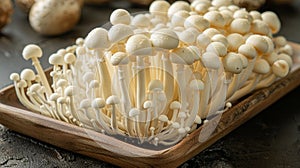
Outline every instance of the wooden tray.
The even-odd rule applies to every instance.
[[[291,42],[291,44],[295,50],[294,59],[298,63],[287,77],[276,82],[269,87],[255,92],[242,100],[224,113],[211,119],[208,124],[204,124],[179,143],[171,147],[161,150],[155,150],[142,148],[99,133],[50,118],[29,111],[21,105],[17,99],[13,86],[6,87],[0,91],[0,123],[12,130],[50,144],[78,153],[108,162],[123,167],[176,167],[194,156],[257,114],[286,94],[295,88],[300,85],[300,45]],[[200,132],[203,135],[210,135],[203,141],[199,141]],[[204,131],[210,130],[214,127],[216,127],[212,133]]]

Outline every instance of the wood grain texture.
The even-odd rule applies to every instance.
[[[29,111],[21,105],[17,99],[13,86],[9,86],[0,92],[0,123],[12,130],[50,144],[78,153],[98,159],[123,167],[133,166],[138,167],[174,167],[178,166],[209,146],[260,112],[286,94],[295,88],[300,85],[300,68],[297,68],[285,78],[276,82],[269,87],[255,92],[240,101],[229,110],[222,114],[213,118],[193,132],[179,143],[169,148],[162,150],[156,150],[144,149],[103,134],[49,118]],[[292,44],[298,53],[300,46],[296,44]],[[203,141],[199,141],[199,137],[205,137]]]

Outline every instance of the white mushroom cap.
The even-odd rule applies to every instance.
[[[184,26],[184,21],[185,23],[186,17],[187,19],[190,15],[188,11],[180,10],[182,11],[178,11],[172,15],[171,20],[171,22],[174,27],[177,26]]]
[[[178,64],[189,65],[193,64],[194,60],[194,57],[191,55],[193,55],[192,51],[191,51],[186,47],[180,47],[182,48],[177,48],[172,50],[170,55],[170,59],[172,63]]]
[[[197,5],[200,4],[206,4],[210,5],[211,3],[211,1],[209,0],[193,0],[190,5],[192,10],[194,10]]]
[[[123,9],[117,9],[113,11],[110,16],[110,21],[112,24],[113,25],[120,24],[124,24],[129,25],[131,22],[131,18],[130,14],[127,10]]]
[[[294,52],[293,47],[292,49],[291,45],[287,44],[283,47],[279,48],[279,53],[285,53],[292,56]]]
[[[150,38],[154,47],[162,48],[163,49],[173,49],[177,47],[179,43],[179,40],[177,35],[173,30],[169,29],[162,29],[155,31],[152,33]]]
[[[210,6],[208,9],[208,11],[217,11],[218,9],[218,8],[214,6]]]
[[[270,70],[270,66],[268,62],[264,59],[257,59],[254,66],[253,71],[254,72],[260,74],[267,74]]]
[[[222,33],[218,30],[214,28],[208,28],[204,30],[203,33],[204,34],[211,38],[215,35],[217,34],[221,34]]]
[[[191,45],[187,47],[193,54],[192,55],[194,59],[194,61],[196,61],[200,60],[201,52],[200,50],[197,46]]]
[[[185,30],[179,33],[178,34],[179,39],[184,43],[189,44],[193,44],[196,40],[196,35],[192,32],[188,30]]]
[[[152,101],[148,100],[144,102],[143,107],[143,108],[147,109],[153,107],[153,105]]]
[[[242,54],[247,57],[247,58],[252,59],[256,57],[258,55],[256,50],[252,45],[248,44],[245,44],[241,45],[238,49],[238,53]]]
[[[117,52],[111,56],[110,60],[111,64],[115,66],[120,65],[127,65],[129,62],[129,58],[127,54],[128,53],[122,52]]]
[[[174,110],[175,109],[180,109],[181,107],[181,103],[177,101],[173,101],[170,105],[170,109]]]
[[[206,49],[207,52],[212,52],[216,54],[221,57],[222,57],[226,56],[227,52],[227,48],[226,47],[223,43],[219,42],[213,42],[209,44]]]
[[[68,64],[73,64],[76,60],[76,56],[72,53],[67,53],[64,57],[64,61]]]
[[[241,8],[236,5],[230,5],[229,4],[228,9],[234,12],[240,9]]]
[[[151,25],[150,19],[143,14],[138,14],[134,16],[131,22],[131,24],[137,27],[143,27],[141,28],[148,27]]]
[[[247,12],[245,8],[241,8],[241,9],[235,11],[233,15],[233,18],[237,19],[238,18],[246,19],[251,23],[253,20],[252,16]]]
[[[225,0],[212,0],[211,4],[216,7],[227,6],[232,4],[231,1]]]
[[[53,65],[62,65],[66,62],[64,62],[64,58],[63,55],[57,54],[52,54],[49,58],[49,63]]]
[[[27,81],[33,81],[35,78],[35,74],[33,70],[29,69],[26,69],[22,70],[22,71],[20,75],[21,79],[23,79]]]
[[[287,43],[287,41],[285,37],[283,36],[280,36],[273,38],[274,44],[275,42],[276,47],[281,48],[279,47],[284,47]]]
[[[77,47],[75,52],[77,56],[82,56],[86,54],[86,48],[82,46],[78,46],[80,47]]]
[[[86,72],[85,72],[82,78],[84,82],[89,83],[91,82],[89,81],[91,81],[96,78],[95,77],[95,76],[93,72],[88,72],[90,71]]]
[[[210,24],[208,20],[206,20],[203,16],[197,15],[192,15],[187,18],[186,19],[184,23],[184,27],[186,28],[193,27],[197,29],[201,32],[208,28],[209,28]]]
[[[263,36],[259,35],[251,35],[247,38],[246,43],[247,44],[252,45],[258,52],[259,53],[265,53],[270,49],[268,48],[269,46],[268,42]]]
[[[200,80],[195,79],[191,81],[189,85],[189,87],[193,89],[194,90],[203,90],[204,88],[204,83]]]
[[[165,115],[161,115],[158,117],[158,121],[159,120],[163,122],[168,122],[169,121],[167,116]]]
[[[74,96],[75,94],[75,87],[73,86],[69,86],[65,88],[64,94],[67,96]]]
[[[170,6],[170,5],[167,1],[159,0],[155,0],[157,1],[153,1],[150,5],[149,10],[149,12],[152,14],[156,15],[167,16],[168,10]]]
[[[218,27],[224,27],[225,23],[225,21],[223,17],[220,13],[220,12],[215,11],[212,11],[205,13],[203,17],[207,20],[208,20],[211,26]]]
[[[100,84],[98,80],[92,80],[91,82],[90,80],[89,87],[90,88],[97,88],[101,85]]]
[[[275,61],[279,60],[278,59],[278,53],[276,52],[271,52],[273,53],[263,55],[263,57],[262,58],[267,60],[271,66]]]
[[[201,15],[207,12],[210,6],[210,1],[209,3],[201,2],[202,3],[198,3],[194,8],[194,12],[195,11],[199,14]]]
[[[218,68],[222,65],[221,64],[219,57],[216,53],[212,52],[206,52],[202,54],[201,60],[202,64],[207,68],[212,69],[220,69]]]
[[[151,80],[148,85],[148,90],[151,91],[162,91],[163,89],[163,85],[161,81],[159,80]]]
[[[36,84],[31,85],[29,89],[29,90],[31,93],[35,92],[39,92],[38,91],[41,87],[42,86],[38,83],[34,83]]]
[[[130,36],[134,34],[134,33],[130,26],[123,24],[117,24],[113,26],[109,29],[108,34],[108,38],[111,43],[116,43],[128,38]]]
[[[260,20],[257,20],[257,19],[253,21],[251,25],[251,32],[256,34],[265,35],[269,35],[271,31],[269,27],[264,21]]]
[[[258,20],[262,20],[261,13],[257,11],[253,11],[255,10],[251,11],[248,13],[252,16],[253,20],[257,20],[256,19]]]
[[[88,99],[83,99],[80,103],[79,107],[83,109],[85,109],[91,107],[91,101]],[[60,99],[59,97],[58,99]]]
[[[64,87],[68,85],[68,81],[65,79],[59,79],[56,83],[57,86],[60,87]]]
[[[146,36],[142,34],[137,34],[132,36],[127,40],[126,47],[126,52],[130,55],[141,56],[145,56],[152,55],[153,49],[152,50],[152,45],[150,39]]]
[[[91,31],[90,31],[85,39],[85,45],[90,49],[94,49],[99,48],[103,49],[108,47],[110,46],[110,42],[108,38],[108,33],[106,29],[102,28],[96,28]]]
[[[231,33],[233,34],[229,34],[227,37],[228,45],[228,49],[232,51],[237,51],[238,49],[245,41],[244,37],[240,34],[236,33]]]
[[[269,26],[272,31],[273,34],[278,33],[279,29],[280,31],[281,25],[280,21],[278,17],[274,12],[270,11],[265,11],[267,12],[263,12],[261,15],[262,18],[265,23],[269,25]]]
[[[247,33],[250,31],[251,26],[250,22],[246,19],[240,18],[236,18],[238,19],[235,19],[231,22],[230,27],[230,31],[234,33],[246,34]]]
[[[179,112],[178,115],[179,118],[186,118],[187,116],[185,112]]]
[[[220,11],[220,13],[223,17],[224,18],[225,26],[229,25],[231,23],[233,19],[233,13],[231,11],[227,10],[224,10]]]
[[[196,41],[198,46],[201,48],[206,48],[211,42],[211,41],[210,37],[203,33],[200,33],[197,37]]]
[[[263,38],[265,38],[268,44],[268,51],[266,53],[268,54],[273,52],[275,47],[274,48],[274,44],[271,38],[267,36],[263,36]]]
[[[115,95],[113,95],[109,96],[106,100],[106,104],[111,105],[119,104],[120,103],[120,99]]]
[[[140,112],[137,108],[133,108],[131,109],[130,109],[129,113],[129,117],[135,117],[139,115],[140,113]],[[150,129],[151,129],[151,128],[150,127]]]
[[[173,122],[172,124],[172,128],[179,129],[180,128],[180,124],[177,122]]]
[[[80,37],[76,39],[75,44],[81,46],[84,44],[84,39],[81,37]]]
[[[24,81],[23,79],[19,81],[17,85],[18,88],[24,88],[28,86],[25,80]]]
[[[23,50],[22,54],[24,59],[27,60],[31,59],[32,58],[40,58],[42,55],[42,51],[40,47],[34,44],[30,44],[26,46]]]
[[[52,101],[56,101],[60,96],[58,93],[54,93],[50,95],[49,100]]]
[[[289,67],[288,63],[284,60],[277,60],[277,62],[276,60],[272,66],[272,70],[275,75],[281,78],[285,77],[288,73],[289,71]]]
[[[102,98],[95,98],[92,102],[92,107],[95,108],[101,108],[105,107],[105,100]]]
[[[10,76],[10,80],[16,81],[20,80],[20,78],[19,74],[15,73],[12,73]]]
[[[172,15],[178,11],[183,10],[190,12],[191,10],[189,3],[184,1],[176,1],[172,4],[171,5],[168,10],[168,16],[170,19]]]
[[[277,58],[279,59],[277,60],[283,60],[287,62],[290,68],[291,67],[293,66],[293,61],[291,56],[284,53],[280,53],[282,54],[279,54]]]
[[[243,69],[243,62],[241,58],[238,54],[231,52],[229,53],[224,57],[223,62],[224,69],[229,72],[235,73],[236,74],[240,73]]]
[[[217,34],[211,37],[211,41],[215,42],[219,42],[223,43],[227,48],[228,44],[228,41],[226,37],[222,34]]]

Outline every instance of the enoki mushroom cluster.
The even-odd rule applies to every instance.
[[[112,26],[108,29],[98,27],[94,29],[84,38],[78,38],[76,44],[65,49],[61,49],[49,57],[49,62],[54,66],[50,74],[52,83],[50,84],[39,63],[38,58],[42,56],[42,50],[37,45],[31,44],[25,47],[23,51],[23,57],[27,60],[31,59],[36,70],[36,75],[32,69],[24,69],[20,75],[13,73],[10,78],[14,81],[17,96],[23,105],[35,112],[63,121],[110,135],[121,135],[138,138],[142,142],[148,142],[154,144],[172,145],[178,142],[194,130],[203,120],[223,112],[232,104],[228,102],[233,102],[257,89],[269,86],[278,79],[286,76],[289,72],[292,65],[291,55],[294,51],[283,36],[272,38],[280,29],[280,22],[276,14],[270,11],[262,13],[255,11],[249,12],[232,4],[225,0],[196,0],[190,4],[181,0],[170,5],[167,1],[155,1],[150,5],[149,12],[132,15],[124,9],[117,9],[110,15],[110,22]]]

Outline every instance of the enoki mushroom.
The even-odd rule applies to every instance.
[[[49,57],[49,62],[53,65],[53,69],[50,73],[52,84],[48,81],[37,59],[42,56],[42,51],[39,46],[32,44],[25,47],[23,51],[23,57],[27,60],[31,59],[38,74],[29,69],[23,70],[20,75],[13,73],[10,79],[14,81],[16,93],[21,103],[29,109],[38,113],[60,120],[109,135],[121,135],[137,138],[142,142],[148,142],[155,145],[173,145],[195,130],[203,120],[223,112],[231,106],[230,102],[233,102],[257,89],[269,86],[275,81],[286,76],[289,72],[292,65],[291,57],[293,50],[284,37],[272,37],[280,28],[280,22],[276,14],[269,11],[262,13],[255,11],[250,12],[224,1],[195,0],[192,4],[182,1],[177,1],[171,5],[165,1],[155,1],[151,4],[149,12],[132,15],[124,9],[117,9],[111,14],[110,21],[112,25],[108,30],[100,27],[95,28],[84,38],[78,38],[76,44],[65,49],[61,49]]]

